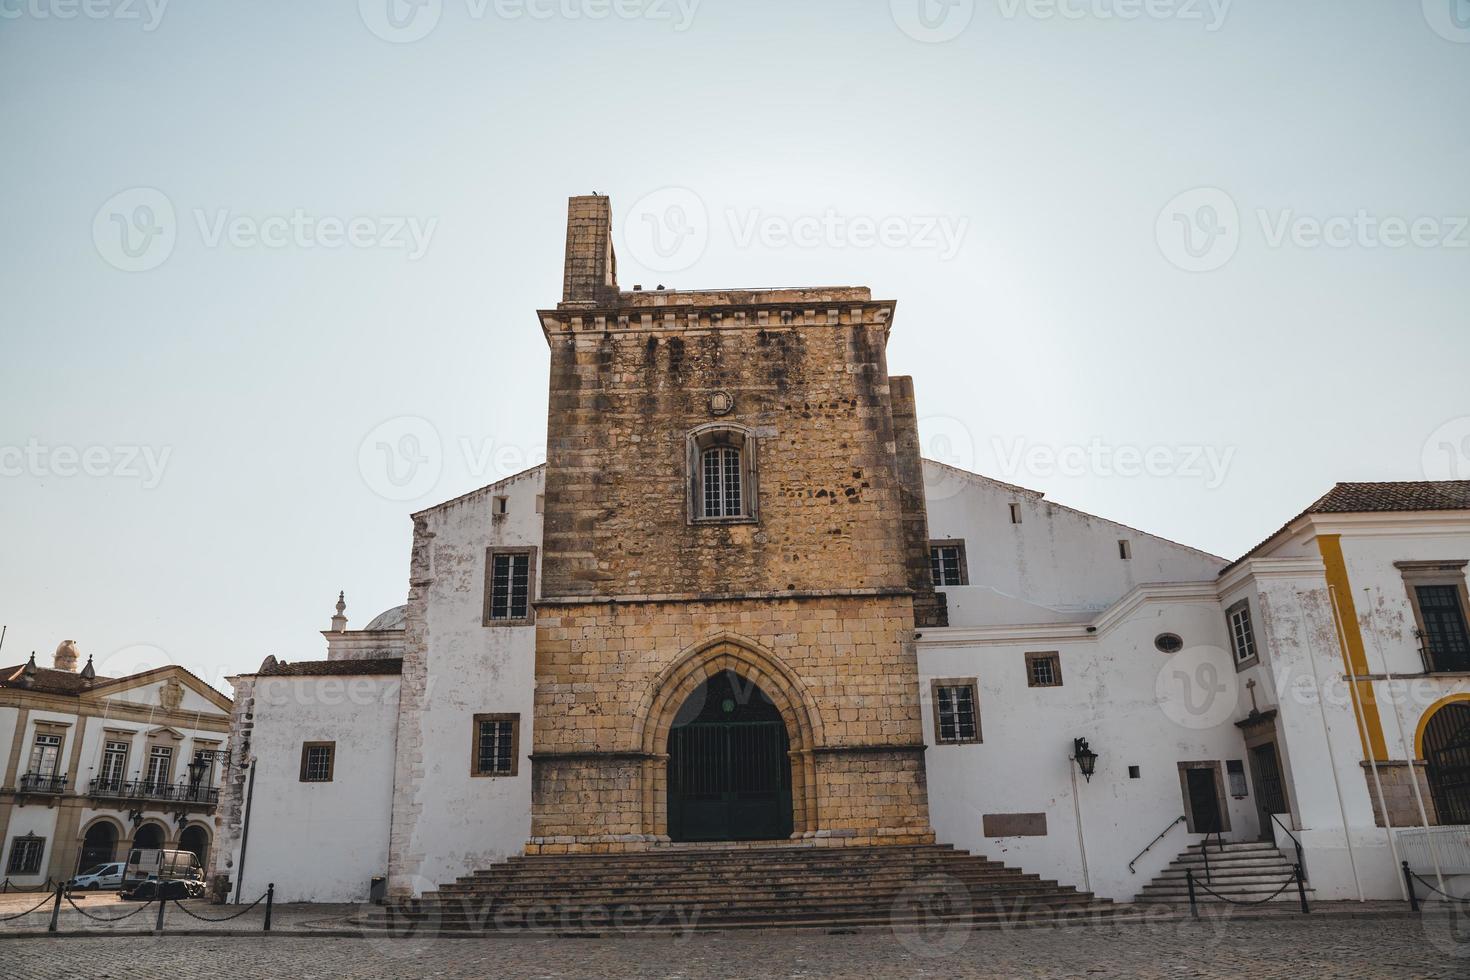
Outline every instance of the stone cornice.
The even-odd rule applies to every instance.
[[[1233,566],[1216,581],[1220,597],[1233,590],[1249,579],[1321,577],[1325,575],[1325,567],[1320,556],[1279,558],[1248,558]]]
[[[795,297],[789,300],[760,303],[709,302],[659,306],[625,306],[597,309],[558,309],[537,311],[547,342],[554,336],[587,333],[643,333],[665,331],[687,334],[700,331],[765,330],[812,326],[841,327],[880,325],[889,329],[896,306],[896,301],[837,299],[830,300]]]
[[[553,609],[564,606],[593,605],[623,605],[661,603],[683,603],[791,600],[866,598],[879,597],[908,597],[914,595],[914,590],[907,588],[876,588],[872,589],[823,590],[722,593],[683,593],[605,596],[560,596],[539,598],[532,604],[537,608]]]

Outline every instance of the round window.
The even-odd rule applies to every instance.
[[[1162,652],[1169,654],[1175,653],[1182,649],[1183,645],[1183,641],[1177,634],[1169,633],[1162,633],[1155,637],[1154,643],[1157,649]]]

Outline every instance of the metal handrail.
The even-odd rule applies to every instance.
[[[1212,876],[1208,854],[1208,844],[1211,837],[1215,837],[1218,851],[1223,853],[1223,836],[1221,831],[1217,829],[1206,833],[1201,843],[1201,850],[1205,873],[1205,880],[1212,884]]]
[[[1302,845],[1296,836],[1279,818],[1279,814],[1271,813],[1270,816],[1273,823],[1287,833],[1294,845],[1297,865],[1304,879],[1306,878],[1306,867]]]
[[[100,796],[217,805],[219,788],[206,785],[177,784],[148,780],[121,780],[102,777],[92,779],[89,786],[89,795]]]
[[[1174,820],[1161,832],[1127,864],[1131,873],[1137,874],[1134,866],[1137,861],[1167,835],[1174,826],[1186,820],[1185,816],[1181,815]]]

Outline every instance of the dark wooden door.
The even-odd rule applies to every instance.
[[[1275,742],[1269,742],[1252,748],[1250,752],[1262,838],[1274,842],[1276,829],[1272,814],[1286,813],[1288,809],[1285,798],[1283,781]]]
[[[1189,768],[1186,772],[1193,826],[1193,831],[1197,833],[1215,833],[1222,830],[1215,770],[1203,768]]]

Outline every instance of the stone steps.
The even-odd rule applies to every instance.
[[[702,849],[684,846],[610,855],[523,856],[468,875],[401,906],[376,909],[360,922],[366,927],[387,930],[421,927],[451,932],[511,929],[588,933],[609,929],[647,931],[795,926],[829,928],[922,925],[939,920],[974,923],[1082,917],[1111,917],[1120,911],[1109,901],[944,845],[920,844],[877,847],[788,846]]]
[[[1294,865],[1278,848],[1267,842],[1230,842],[1222,846],[1210,842],[1207,861],[1201,844],[1191,845],[1141,890],[1135,900],[1139,904],[1183,904],[1189,901],[1187,873],[1194,877],[1196,903],[1257,902],[1267,899],[1277,902],[1295,902],[1299,900],[1298,890],[1293,882]]]

